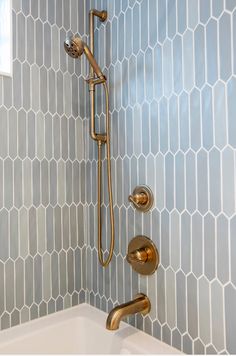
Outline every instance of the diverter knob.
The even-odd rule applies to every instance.
[[[133,203],[134,207],[138,210],[144,212],[146,212],[150,210],[153,204],[153,196],[152,192],[150,188],[144,185],[140,186],[138,186],[134,189],[133,194],[128,196],[129,201]]]

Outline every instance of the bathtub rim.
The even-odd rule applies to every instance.
[[[144,338],[150,341],[151,347],[159,347],[167,351],[173,351],[169,354],[182,354],[182,352],[174,347],[134,327],[123,321],[121,321],[119,330],[111,331],[106,330],[105,324],[107,313],[99,309],[84,302],[78,305],[32,320],[23,323],[0,331],[0,355],[1,353],[1,348],[6,347],[15,341],[22,339],[22,341],[31,335],[35,335],[43,329],[50,329],[55,327],[55,321],[57,325],[62,324],[72,319],[83,318],[87,318],[98,324],[101,328],[101,321],[104,326],[104,332],[116,334],[119,337],[135,337],[137,333],[143,334]]]

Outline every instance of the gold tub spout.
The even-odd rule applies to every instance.
[[[151,308],[151,304],[149,299],[145,294],[139,293],[141,294],[136,295],[134,299],[134,300],[128,302],[123,304],[119,305],[112,309],[107,318],[106,324],[106,328],[109,330],[115,330],[119,329],[120,321],[124,318],[128,316],[133,314],[140,313],[143,315],[145,315],[149,313]]]

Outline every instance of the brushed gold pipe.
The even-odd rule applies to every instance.
[[[87,82],[89,83],[90,101],[90,114],[91,118],[90,123],[90,135],[92,139],[96,141],[100,141],[103,143],[105,143],[107,139],[107,138],[106,134],[99,134],[95,132],[95,87],[97,84],[101,84],[105,82],[105,78],[100,78],[96,79],[88,79]]]
[[[90,125],[90,135],[93,140],[100,141],[98,140],[104,141],[104,137],[98,137],[100,136],[95,133],[95,85],[100,83],[96,81],[97,80],[93,81],[94,77],[94,69],[92,65],[90,63],[90,77],[88,81],[89,85],[90,97],[90,118],[91,116]],[[89,11],[89,17],[90,45],[90,51],[93,57],[94,53],[94,16],[96,16],[100,17],[99,14],[102,13],[94,9],[93,9]],[[104,75],[102,79],[103,81],[105,80]]]
[[[98,172],[97,179],[98,199],[97,212],[98,235],[98,252],[99,262],[103,265],[102,247],[102,233],[101,214],[101,199],[102,179],[102,173],[101,168],[102,170],[102,164],[101,153],[102,143],[101,141],[97,141],[98,151],[98,164],[97,168]]]
[[[90,49],[93,56],[94,54],[94,14],[92,10],[90,10],[89,15],[89,23],[90,39]],[[90,66],[90,78],[93,78],[94,76],[94,71],[91,65]]]
[[[101,20],[99,21],[104,22],[107,18],[107,11],[99,11],[95,9],[91,9],[89,12],[89,23],[90,41],[90,50],[93,56],[94,54],[94,16],[96,16]],[[94,77],[94,71],[92,67],[90,65],[90,76],[91,78]]]
[[[90,95],[90,118],[91,116],[90,125],[90,135],[93,140],[96,140],[95,127],[95,97],[94,93],[95,94],[94,90],[91,90],[89,91]]]

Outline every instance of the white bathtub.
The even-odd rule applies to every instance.
[[[81,305],[50,315],[7,330],[0,332],[0,353],[3,354],[181,354],[179,351],[167,345],[123,322],[122,322],[118,331],[109,331],[105,329],[105,323],[107,314],[97,309],[86,304]]]

